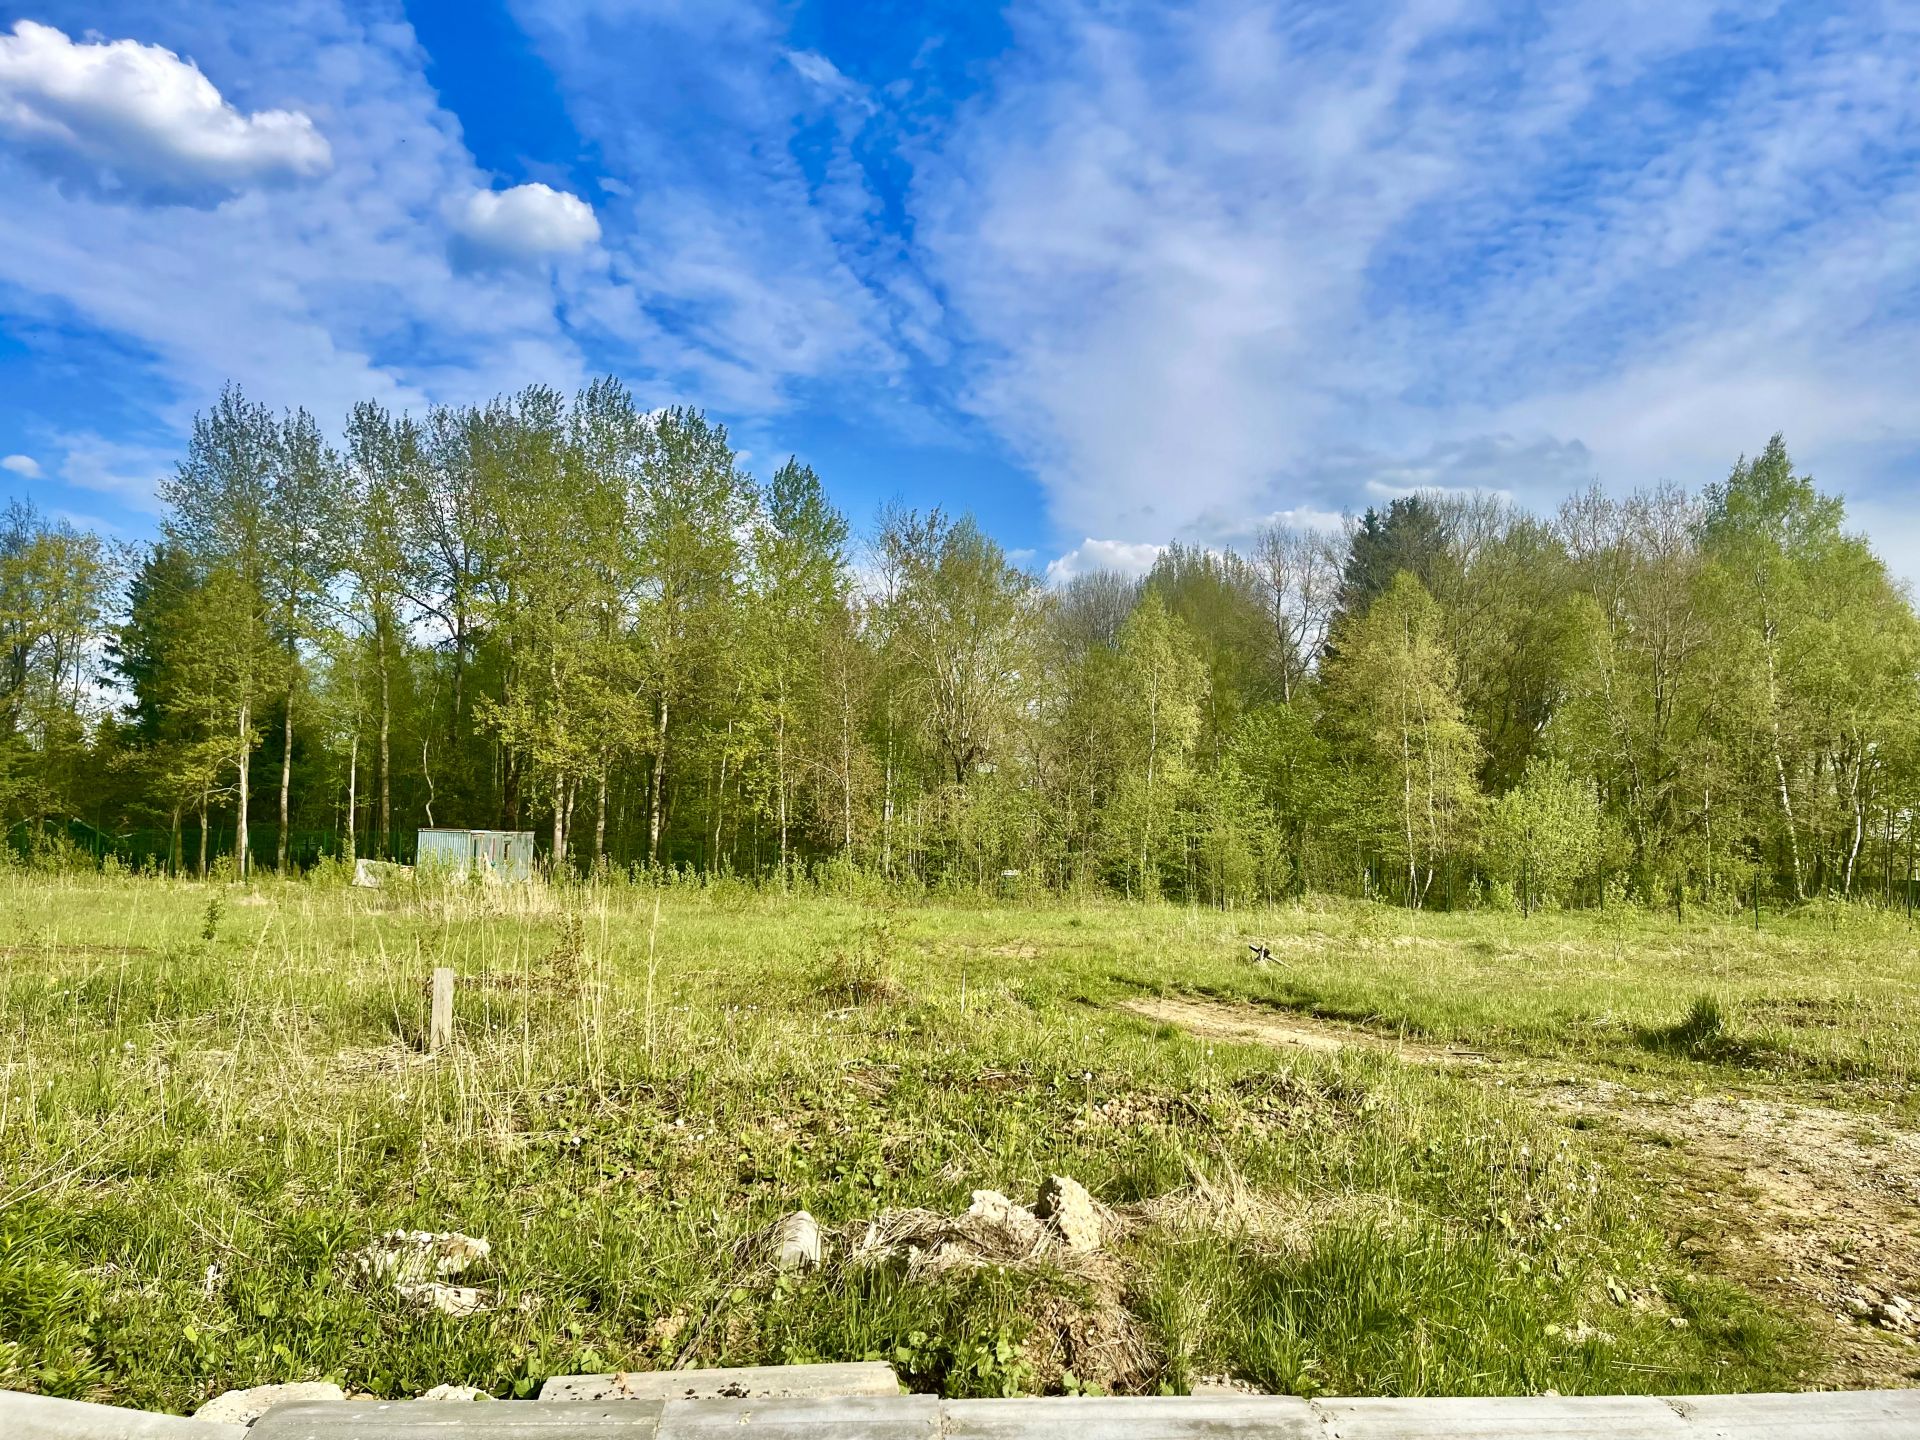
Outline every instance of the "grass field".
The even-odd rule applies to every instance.
[[[1418,915],[1333,901],[1250,915],[1144,907],[885,907],[746,890],[358,891],[295,883],[221,885],[0,875],[0,1385],[179,1411],[241,1384],[333,1378],[353,1390],[403,1396],[449,1380],[523,1396],[554,1372],[883,1357],[916,1388],[966,1395],[1094,1389],[1180,1392],[1204,1374],[1297,1393],[1666,1392],[1912,1382],[1920,1347],[1859,1317],[1881,1295],[1920,1293],[1919,947],[1903,916],[1815,907],[1762,921],[1641,915]],[[996,1264],[858,1253],[871,1236],[966,1210],[977,1188],[1026,1201],[1053,1174],[1076,1177],[1113,1211],[1099,1251]],[[357,1273],[348,1257],[397,1227],[486,1237],[479,1314],[433,1314]],[[821,1269],[782,1273],[759,1260],[752,1237],[800,1207],[829,1233]],[[423,1054],[429,972],[458,971],[456,1046]]]

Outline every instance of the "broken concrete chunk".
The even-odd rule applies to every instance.
[[[1088,1252],[1099,1249],[1102,1239],[1101,1208],[1084,1187],[1072,1178],[1056,1175],[1048,1178],[1041,1188],[1034,1212],[1050,1222],[1069,1250]]]
[[[325,1382],[293,1382],[265,1385],[228,1391],[208,1401],[193,1413],[195,1419],[227,1424],[250,1425],[269,1409],[277,1405],[308,1402],[345,1401],[345,1393],[340,1386]]]
[[[1044,1228],[1033,1212],[1000,1192],[992,1190],[974,1190],[966,1217],[971,1222],[998,1230],[1013,1249],[1037,1250],[1044,1239]]]
[[[421,1282],[460,1274],[490,1256],[490,1242],[458,1232],[393,1231],[381,1236],[375,1243],[354,1254],[355,1267],[361,1275],[377,1278],[392,1278],[398,1285]]]
[[[776,1267],[783,1271],[817,1268],[821,1262],[821,1238],[818,1224],[808,1211],[801,1210],[786,1215],[773,1226],[769,1237],[770,1249]]]
[[[491,1308],[491,1302],[485,1294],[476,1288],[429,1281],[400,1284],[396,1286],[397,1294],[411,1303],[444,1315],[462,1317],[485,1312]]]
[[[380,888],[411,878],[414,866],[366,859],[356,859],[352,884],[358,888]]]
[[[495,1398],[489,1393],[474,1386],[450,1384],[442,1384],[432,1388],[418,1397],[421,1401],[438,1402],[461,1402],[490,1401]]]

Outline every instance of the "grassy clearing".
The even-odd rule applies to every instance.
[[[548,1374],[664,1365],[887,1358],[918,1388],[968,1395],[1101,1388],[1180,1391],[1208,1372],[1302,1393],[1674,1392],[1799,1386],[1826,1374],[1817,1336],[1674,1244],[1657,1176],[1505,1081],[1358,1048],[1322,1053],[1208,1042],[1117,1008],[1142,992],[1201,994],[1334,1016],[1587,1071],[1721,1091],[1827,1096],[1899,1125],[1920,1058],[1914,939],[1895,921],[1810,913],[1764,931],[1651,918],[1423,916],[1342,904],[1239,916],[1165,908],[873,909],[831,899],[616,889],[486,894],[0,877],[0,1385],[179,1410],[230,1386],[315,1377],[390,1396],[453,1380],[526,1395]],[[742,1258],[741,1243],[785,1211],[804,1207],[847,1240],[889,1209],[964,1210],[977,1187],[1027,1199],[1053,1173],[1075,1176],[1128,1221],[1098,1263],[924,1270],[889,1264],[780,1278]],[[392,1228],[454,1229],[491,1239],[487,1312],[462,1319],[424,1313],[353,1277],[345,1256]],[[426,976],[435,963],[459,970],[456,1050],[425,1058]],[[1266,941],[1276,964],[1251,965],[1247,941]]]

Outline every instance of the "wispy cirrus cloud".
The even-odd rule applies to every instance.
[[[1843,436],[1880,431],[1894,447],[1920,445],[1920,424],[1894,395],[1915,354],[1913,315],[1884,315],[1888,293],[1911,294],[1920,270],[1906,216],[1914,191],[1920,45],[1885,43],[1901,24],[1890,7],[1796,19],[1764,6],[1567,6],[1545,21],[1469,3],[1414,4],[1335,17],[1225,0],[1139,18],[1074,3],[1033,6],[1005,74],[920,167],[915,195],[933,271],[971,337],[966,404],[1002,431],[1042,475],[1061,526],[1134,540],[1210,530],[1276,502],[1352,505],[1426,486],[1492,488],[1541,504],[1588,480],[1705,479],[1778,427],[1820,456]]]

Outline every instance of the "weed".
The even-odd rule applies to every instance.
[[[544,963],[546,969],[557,981],[570,982],[577,980],[582,974],[586,956],[586,935],[584,918],[578,909],[570,908],[562,912],[553,945],[546,955]]]
[[[1721,1044],[1725,1038],[1725,1016],[1717,999],[1710,994],[1702,994],[1694,998],[1685,1017],[1672,1031],[1674,1039],[1686,1048],[1699,1051]]]
[[[906,1000],[906,991],[898,979],[893,929],[890,920],[883,915],[860,925],[851,936],[827,951],[820,984],[821,991],[837,1001],[859,1005],[896,1005]]]

